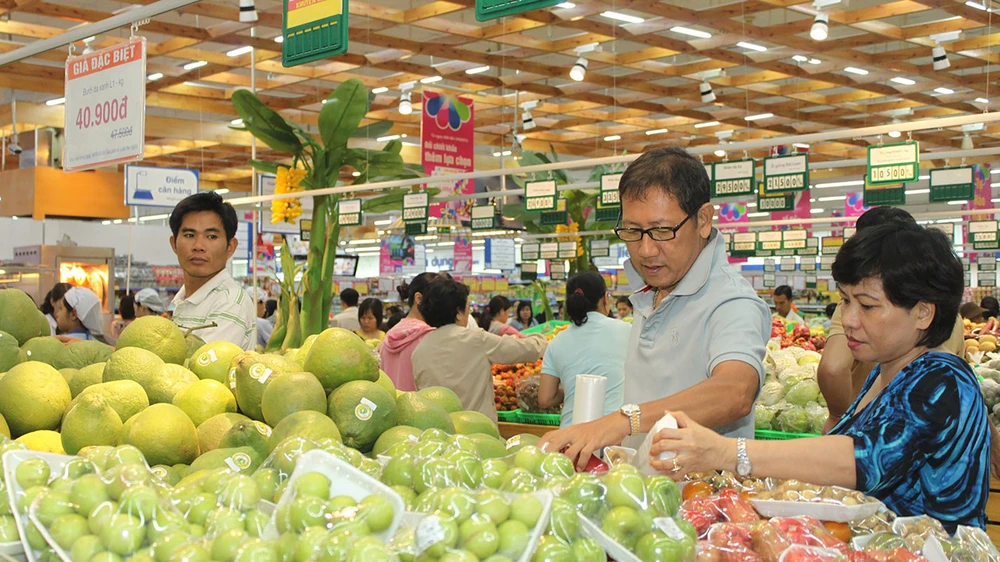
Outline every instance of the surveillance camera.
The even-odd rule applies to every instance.
[[[21,154],[23,150],[16,140],[12,140],[8,145],[8,149],[12,154],[17,155]]]

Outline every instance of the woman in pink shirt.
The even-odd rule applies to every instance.
[[[482,313],[479,320],[479,326],[484,330],[494,334],[502,336],[507,335],[512,335],[521,338],[525,337],[515,328],[507,324],[510,316],[511,301],[504,296],[498,295],[492,298],[486,308]]]
[[[380,346],[381,369],[385,371],[397,389],[403,391],[415,391],[411,358],[413,351],[427,333],[434,331],[425,321],[419,310],[419,306],[427,287],[440,274],[425,272],[414,277],[409,284],[404,283],[398,287],[400,299],[409,304],[409,314],[387,332]]]

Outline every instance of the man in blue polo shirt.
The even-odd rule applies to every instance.
[[[753,404],[764,377],[763,359],[771,328],[770,310],[744,278],[730,268],[723,239],[712,225],[715,210],[710,201],[709,180],[701,162],[677,146],[649,151],[630,165],[620,180],[621,222],[615,233],[625,242],[631,256],[625,267],[629,280],[643,280],[630,299],[635,310],[625,363],[624,405],[620,412],[547,434],[541,443],[551,450],[562,450],[582,468],[594,452],[629,438],[626,444],[636,446],[666,411],[683,411],[699,423],[732,437],[753,437]]]

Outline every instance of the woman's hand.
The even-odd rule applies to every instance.
[[[680,480],[687,473],[720,470],[732,470],[736,464],[736,444],[734,439],[726,438],[709,429],[699,425],[682,412],[671,412],[678,424],[678,429],[664,429],[654,436],[650,454],[652,467],[676,480]],[[661,461],[659,455],[666,452],[676,453],[674,458]]]
[[[617,412],[590,422],[575,425],[545,434],[537,446],[543,450],[561,452],[576,462],[578,471],[584,471],[593,453],[606,446],[620,444],[623,439],[629,435],[630,426],[628,418]]]

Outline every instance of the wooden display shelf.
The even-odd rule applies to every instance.
[[[515,435],[526,433],[539,436],[540,437],[559,428],[555,426],[547,426],[506,422],[499,422],[498,426],[500,434],[503,439],[508,439]]]

